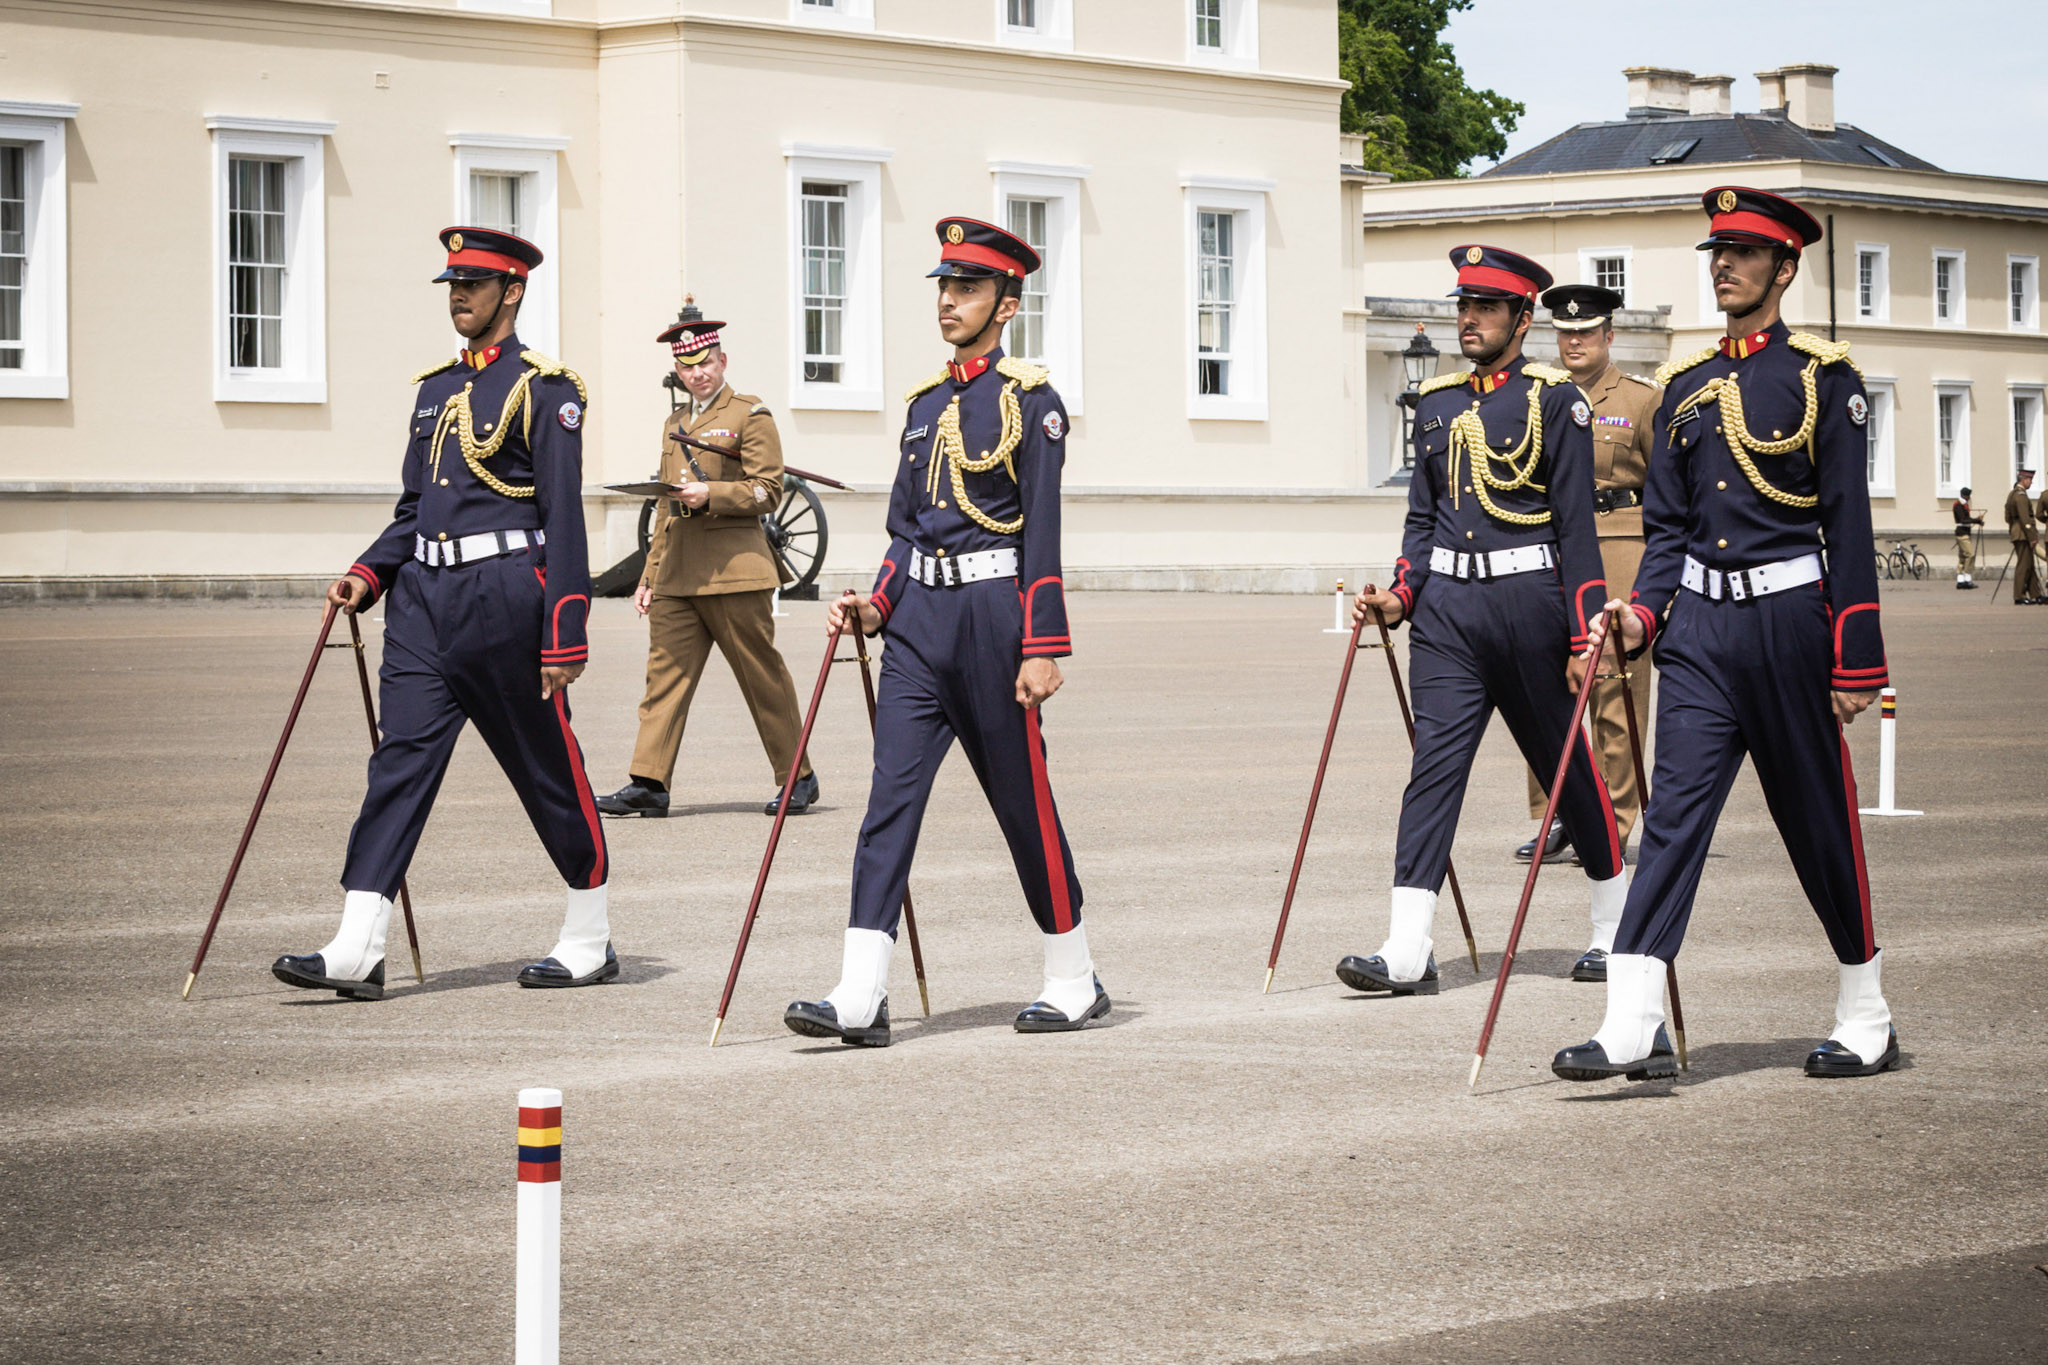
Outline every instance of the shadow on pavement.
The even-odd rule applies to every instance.
[[[517,987],[516,978],[521,968],[538,959],[530,957],[430,973],[424,985],[414,983],[409,976],[392,982],[388,978],[394,962],[387,960],[387,998],[433,994],[448,991],[498,986],[544,996],[559,991]],[[575,990],[606,989],[643,984],[673,974],[675,969],[662,964],[662,960],[645,956],[620,956],[621,976],[598,987],[582,987]],[[281,1002],[294,1008],[369,1003],[345,999],[331,993],[307,990]]]

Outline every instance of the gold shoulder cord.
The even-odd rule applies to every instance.
[[[1788,439],[1763,441],[1747,429],[1739,387],[1732,377],[1715,377],[1679,402],[1667,427],[1667,437],[1683,415],[1718,401],[1724,414],[1720,427],[1733,458],[1753,487],[1762,495],[1781,504],[1804,509],[1818,506],[1818,496],[1792,494],[1771,484],[1762,475],[1752,459],[1752,452],[1779,455],[1806,446],[1809,463],[1814,459],[1811,444],[1818,414],[1817,372],[1823,358],[1816,356],[1800,372],[1806,410],[1801,426]]]
[[[1001,463],[1015,483],[1016,475],[1012,457],[1023,436],[1021,405],[1017,397],[1020,381],[1013,379],[1004,385],[1000,396],[1001,436],[995,450],[970,461],[966,456],[960,422],[959,396],[955,395],[936,423],[935,458],[931,461],[927,489],[928,497],[936,503],[941,465],[949,469],[952,492],[962,512],[989,531],[1005,535],[1018,533],[1025,523],[1022,513],[1010,521],[997,521],[972,502],[965,487],[964,472],[983,473]]]
[[[531,380],[538,371],[530,369],[519,377],[507,396],[504,407],[493,433],[487,441],[478,441],[469,397],[474,384],[468,384],[444,405],[432,437],[430,477],[437,477],[444,443],[451,432],[456,436],[463,459],[477,479],[495,492],[510,498],[533,498],[536,491],[533,485],[513,485],[497,477],[483,466],[482,461],[499,453],[516,417],[525,417],[530,424],[529,393]]]
[[[1507,524],[1533,526],[1551,522],[1549,510],[1536,514],[1515,513],[1496,506],[1489,495],[1488,488],[1509,491],[1526,486],[1545,493],[1548,489],[1531,481],[1543,449],[1543,431],[1541,415],[1541,383],[1531,383],[1528,393],[1527,429],[1519,446],[1496,454],[1489,446],[1485,427],[1476,406],[1461,411],[1450,423],[1448,451],[1448,471],[1455,507],[1459,502],[1459,470],[1461,458],[1469,459],[1476,476],[1473,488],[1483,509],[1494,518]],[[1512,478],[1504,480],[1494,476],[1492,466],[1495,461],[1505,465]]]

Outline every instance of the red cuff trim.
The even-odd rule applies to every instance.
[[[583,594],[571,594],[563,597],[555,605],[551,618],[551,629],[558,648],[561,635],[560,615],[563,608],[572,603],[580,601],[584,604],[587,617],[589,606],[589,597]]]
[[[1026,636],[1023,640],[1023,644],[1026,650],[1036,646],[1057,645],[1067,645],[1071,643],[1071,637],[1067,635],[1057,636]]]
[[[1831,690],[1849,692],[1877,691],[1889,685],[1888,678],[1885,670],[1877,670],[1875,677],[1859,674],[1846,676],[1838,672],[1831,677],[1830,684]]]
[[[1638,603],[1632,603],[1629,608],[1637,614],[1645,629],[1645,646],[1653,642],[1658,628],[1658,624],[1655,614],[1647,607]]]
[[[588,662],[588,647],[550,651],[543,651],[541,657],[543,666],[564,666],[570,664]]]
[[[357,576],[370,590],[370,597],[365,605],[382,595],[383,587],[381,580],[375,572],[359,562],[355,562],[343,576]]]
[[[882,624],[886,624],[893,609],[888,594],[878,591],[871,594],[870,601],[878,610]]]
[[[1406,585],[1398,584],[1389,589],[1403,602],[1404,615],[1412,613],[1414,602],[1413,590]]]
[[[1071,645],[1063,641],[1036,645],[1027,645],[1021,650],[1023,657],[1061,657],[1071,655]]]

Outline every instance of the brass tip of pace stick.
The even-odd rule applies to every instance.
[[[1472,937],[1467,935],[1468,951],[1475,973],[1480,973],[1480,963],[1476,948],[1476,943]]]
[[[723,1022],[723,1015],[716,1017],[712,1031],[709,1046],[713,1048],[716,1047]]]
[[[1689,1071],[1689,1065],[1684,1030],[1674,1030],[1674,1034],[1680,1069]]]
[[[1262,994],[1270,993],[1270,987],[1274,974],[1274,968],[1269,967],[1266,971],[1262,988]]]
[[[196,971],[189,972],[181,991],[181,1000],[189,1000],[190,994],[196,981]]]
[[[423,966],[418,948],[414,946],[411,951],[414,964],[417,984],[424,985],[424,979]]]
[[[929,1018],[931,1013],[930,1009],[927,983],[923,977],[919,977],[917,983],[924,1017]]]
[[[1474,1087],[1480,1075],[1484,1060],[1484,1054],[1475,1054],[1474,1060],[1468,1080],[1468,1087]]]

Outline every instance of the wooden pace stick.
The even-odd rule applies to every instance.
[[[381,738],[376,719],[371,686],[364,651],[364,642],[356,613],[352,611],[347,614],[351,637],[351,642],[361,687],[373,756],[380,746]],[[424,983],[422,962],[407,881],[402,877],[399,890],[399,897],[417,979],[420,984]]]
[[[776,814],[719,1004],[709,1045],[715,1047],[730,1003],[787,816],[793,787],[801,767],[844,626],[844,621],[830,632],[828,643],[801,729],[797,746],[781,791]]]
[[[1615,643],[1616,673],[1598,676],[1616,679],[1621,683],[1625,718],[1638,794],[1638,812],[1646,810],[1649,794],[1638,720],[1630,687],[1628,662],[1620,638],[1618,613],[1608,612],[1608,636]],[[1675,963],[1667,962],[1667,985],[1672,1007],[1672,1025],[1680,1069],[1689,1069],[1685,1039],[1685,1031]]]
[[[1378,628],[1394,688],[1413,751],[1415,744],[1415,727],[1402,676],[1394,653],[1390,631],[1379,608],[1373,607],[1372,614]],[[1475,974],[1480,970],[1474,937],[1453,862],[1447,856],[1446,875]]]
[[[200,971],[263,809],[330,634],[337,608],[331,601],[324,611],[318,636],[259,791],[196,952],[181,993],[181,999],[188,999]]]
[[[918,933],[915,922],[911,893],[906,885],[902,908],[923,1015],[928,1018],[930,1014],[928,990]],[[870,657],[867,651],[865,634],[857,630],[856,637],[857,660],[860,669],[872,734],[875,730],[877,709],[875,688],[870,669]]]
[[[1477,1047],[1467,1086],[1476,1086],[1497,1017],[1537,879],[1543,864],[1540,845],[1534,852],[1500,966],[1495,987]],[[1584,743],[1582,724],[1593,687],[1592,666],[1597,660],[1588,660],[1587,676],[1581,681],[1543,817],[1538,826],[1539,833],[1548,830],[1556,815],[1563,788],[1568,776],[1575,743]]]

